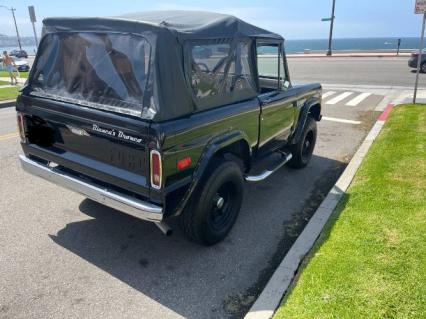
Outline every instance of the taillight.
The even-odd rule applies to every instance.
[[[26,135],[24,122],[24,118],[23,114],[18,112],[17,115],[17,124],[20,136],[21,142],[24,143],[26,142]]]
[[[161,155],[158,151],[154,150],[151,150],[150,155],[150,166],[151,186],[156,189],[160,189],[161,188],[162,180],[162,170]]]

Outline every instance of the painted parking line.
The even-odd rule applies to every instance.
[[[337,92],[331,91],[327,91],[329,92],[325,92],[322,96],[323,99],[327,99],[326,98],[331,96],[332,95],[336,93]]]
[[[322,116],[322,120],[335,122],[342,123],[358,125],[362,123],[359,121],[350,120],[338,118]]]
[[[347,103],[346,104],[346,105],[351,106],[356,106],[364,100],[371,95],[373,94],[371,93],[362,93],[360,94],[351,100]]]
[[[336,104],[341,101],[345,99],[354,93],[355,92],[345,92],[337,96],[326,102],[326,104],[332,105]]]
[[[0,136],[0,141],[1,141],[13,138],[18,137],[19,133],[18,135],[18,132],[13,132],[15,133],[10,133],[3,135]]]

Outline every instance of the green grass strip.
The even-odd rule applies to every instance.
[[[19,91],[20,87],[10,87],[6,88],[0,88],[0,101],[5,100],[15,99],[19,93]]]
[[[426,105],[403,105],[395,108],[378,138],[374,143],[350,187],[304,265],[298,278],[275,315],[275,319],[292,318],[426,318]]]
[[[28,71],[26,72],[19,72],[19,76],[22,78],[28,78],[29,73]],[[9,73],[6,71],[0,71],[0,77],[5,77],[10,78]],[[18,77],[18,73],[16,72],[14,72],[15,76]]]

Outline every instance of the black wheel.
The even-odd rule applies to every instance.
[[[180,217],[180,224],[186,236],[191,240],[206,246],[213,245],[219,242],[225,238],[234,224],[240,211],[243,195],[243,178],[241,170],[237,163],[223,159],[219,159],[214,161],[220,163],[213,166],[207,171],[198,188],[194,193],[188,205]]]
[[[302,168],[306,166],[309,162],[312,156],[315,147],[317,135],[317,128],[315,119],[308,115],[304,128],[303,132],[299,141],[291,147],[292,159],[288,162],[288,166],[292,168]]]
[[[423,62],[421,65],[420,71],[422,72],[420,73],[426,73],[426,62]]]

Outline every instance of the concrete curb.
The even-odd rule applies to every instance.
[[[14,100],[10,100],[0,101],[0,109],[8,107],[11,107],[15,105],[16,103],[16,99],[12,99]]]
[[[316,211],[304,229],[282,261],[272,276],[264,289],[249,311],[244,318],[247,319],[267,319],[272,318],[282,299],[298,270],[300,264],[304,258],[311,249],[319,236],[332,213],[349,186],[373,142],[380,132],[388,116],[392,109],[393,104],[388,104],[351,160],[345,170]]]

